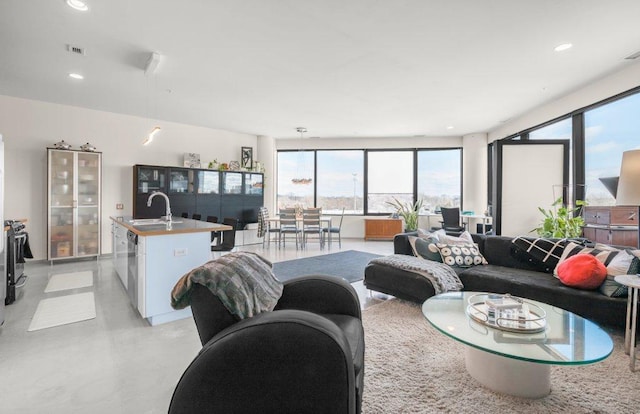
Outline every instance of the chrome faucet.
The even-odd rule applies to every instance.
[[[153,198],[158,195],[164,197],[166,204],[166,219],[168,223],[172,223],[172,215],[170,205],[170,201],[168,197],[165,193],[158,191],[154,191],[149,197],[147,201],[147,207],[151,207]]]

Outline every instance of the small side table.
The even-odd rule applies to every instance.
[[[640,287],[640,277],[637,275],[620,275],[615,277],[615,281],[629,288],[626,319],[625,330],[625,351],[630,357],[630,367],[631,371],[635,371],[636,353],[637,312],[638,310],[638,299]]]

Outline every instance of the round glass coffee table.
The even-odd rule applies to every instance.
[[[422,305],[422,311],[427,320],[438,330],[448,336],[466,345],[465,356],[466,369],[473,378],[488,388],[497,392],[527,398],[542,398],[551,392],[550,365],[583,365],[598,362],[608,357],[613,349],[613,342],[610,336],[596,324],[568,311],[539,302],[525,299],[546,311],[546,327],[544,331],[536,333],[517,333],[490,327],[474,320],[467,315],[469,298],[483,292],[450,292],[431,297]]]

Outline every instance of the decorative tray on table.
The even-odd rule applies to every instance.
[[[504,295],[496,294],[481,293],[470,296],[468,300],[467,313],[471,319],[484,325],[494,328],[506,331],[520,333],[535,333],[544,331],[546,328],[546,312],[540,306],[521,298],[512,296],[508,294]]]

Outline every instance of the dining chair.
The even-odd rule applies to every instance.
[[[282,208],[279,213],[280,219],[280,223],[279,244],[286,248],[286,239],[287,235],[294,235],[296,243],[296,248],[297,250],[300,242],[300,236],[302,232],[301,228],[298,225],[298,221],[296,216],[296,212],[295,208]]]
[[[263,239],[263,248],[266,242],[268,248],[271,241],[277,242],[279,239],[280,228],[275,224],[268,219],[270,219],[269,212],[268,208],[264,207],[260,207],[258,211],[258,230],[257,237]],[[275,239],[272,239],[272,233],[274,237],[275,235]]]
[[[306,247],[307,242],[309,236],[317,235],[319,243],[321,248],[324,248],[324,244],[323,229],[321,225],[320,219],[321,215],[321,208],[303,208],[302,227],[302,246]]]
[[[192,219],[195,220],[201,220],[201,214],[194,213],[192,216]]]
[[[188,213],[186,212],[182,212],[181,215],[182,218],[188,218]]]
[[[332,236],[333,234],[337,234],[339,239],[339,246],[341,249],[341,228],[343,221],[345,208],[343,208],[342,211],[340,218],[339,225],[336,227],[331,226],[323,227],[323,232],[328,234],[327,235],[329,248],[331,246],[332,240]]]

